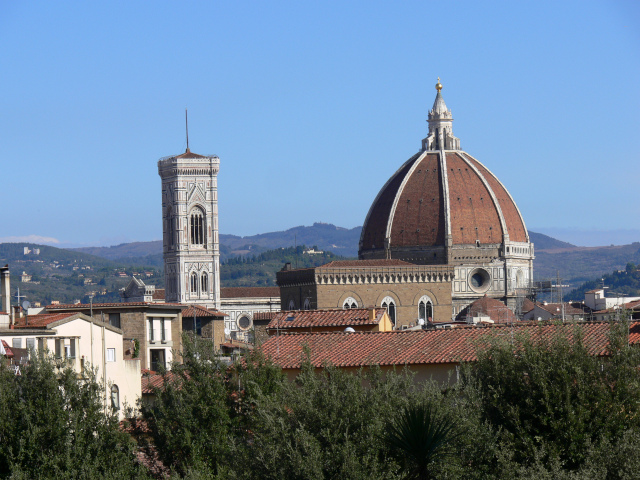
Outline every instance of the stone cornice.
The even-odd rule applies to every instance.
[[[314,269],[308,269],[286,272],[278,272],[278,285],[282,287],[317,285],[340,285],[422,283],[451,282],[455,275],[453,266],[434,265],[413,265],[409,266],[369,267],[318,267]]]

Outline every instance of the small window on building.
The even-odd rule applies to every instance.
[[[204,216],[202,210],[197,208],[192,211],[190,218],[190,230],[191,244],[196,245],[202,245],[205,243],[204,232]]]
[[[119,328],[121,328],[120,315],[120,313],[109,313],[109,324],[114,327]]]
[[[358,302],[352,297],[348,297],[343,303],[343,309],[351,309],[358,308]]]
[[[12,347],[15,348],[22,348],[22,339],[18,338],[14,338],[13,340],[12,338]]]
[[[116,352],[115,348],[107,348],[107,357],[106,361],[109,362],[115,362],[116,360]]]
[[[208,275],[206,272],[202,274],[201,279],[201,291],[203,294],[207,294],[208,292]]]
[[[165,355],[165,349],[150,349],[151,356],[150,363],[150,369],[153,371],[158,371],[166,368]]]
[[[191,275],[191,293],[193,294],[197,294],[198,282],[198,277],[196,273],[194,271]]]
[[[390,297],[385,297],[381,303],[381,307],[386,309],[388,313],[390,319],[393,325],[395,326],[396,322],[396,308],[395,301]]]
[[[35,338],[27,338],[26,341],[26,348],[29,350],[35,350]]]
[[[425,295],[420,299],[419,303],[419,307],[418,318],[424,320],[425,322],[432,321],[433,313],[433,304],[432,299]]]
[[[148,321],[149,333],[149,340],[150,342],[154,342],[155,340],[154,329],[153,324],[154,326],[153,318],[150,318]]]
[[[119,410],[120,408],[119,393],[119,389],[117,385],[113,385],[111,388],[111,405],[114,411],[115,410]]]

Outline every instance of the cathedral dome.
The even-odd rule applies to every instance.
[[[436,100],[429,114],[429,136],[422,141],[422,150],[405,162],[384,185],[373,202],[365,221],[361,235],[359,252],[360,258],[397,258],[417,263],[468,263],[469,259],[490,260],[506,253],[506,244],[516,249],[519,242],[524,249],[530,243],[525,223],[511,195],[493,173],[475,158],[460,149],[459,139],[453,136],[451,111],[446,107],[440,91],[442,87],[438,79]],[[468,251],[473,247],[478,253]]]

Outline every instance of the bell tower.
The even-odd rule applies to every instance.
[[[187,133],[187,148],[183,154],[161,158],[158,162],[158,172],[162,180],[163,250],[165,277],[165,302],[194,303],[216,309],[220,309],[219,253],[217,187],[217,176],[219,169],[219,156],[198,155],[189,150]]]

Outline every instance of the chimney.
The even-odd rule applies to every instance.
[[[376,309],[375,307],[369,309],[369,321],[373,322],[376,318]]]

